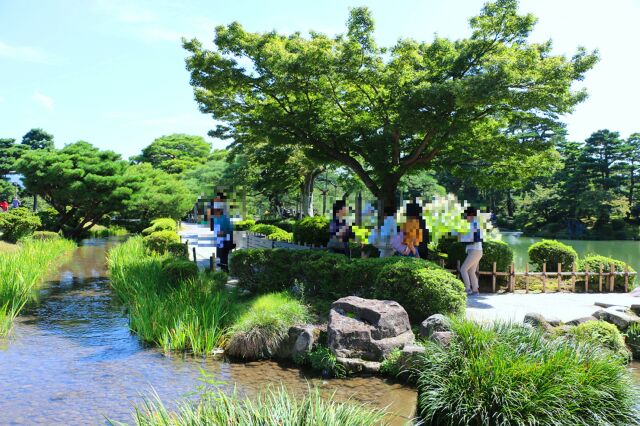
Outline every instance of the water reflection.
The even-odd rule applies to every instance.
[[[325,381],[305,374],[296,368],[271,362],[230,363],[179,356],[168,357],[151,348],[145,348],[130,331],[122,307],[116,303],[109,289],[104,263],[104,254],[117,240],[89,240],[76,250],[72,259],[49,277],[50,283],[40,293],[40,303],[25,309],[15,325],[13,335],[8,342],[3,342],[0,360],[0,424],[83,424],[105,424],[104,416],[121,421],[130,421],[131,403],[140,402],[140,393],[148,393],[152,386],[165,401],[172,401],[194,390],[201,368],[227,383],[227,389],[236,386],[240,393],[251,395],[271,384],[283,384],[294,392],[305,393],[309,386],[319,385],[325,394],[340,400],[351,398],[378,406],[387,406],[397,415],[392,419],[395,424],[403,424],[414,412],[416,392],[401,385],[389,383],[378,378],[359,378]]]

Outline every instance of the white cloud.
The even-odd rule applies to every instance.
[[[52,98],[41,93],[36,91],[33,96],[32,99],[48,110],[53,110],[54,105],[54,101]]]
[[[21,46],[11,45],[0,41],[0,57],[2,57],[30,62],[45,63],[49,62],[50,56],[43,51],[37,48],[26,46]]]

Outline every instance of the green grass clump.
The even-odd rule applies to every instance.
[[[387,355],[381,363],[380,368],[380,372],[391,377],[397,377],[401,372],[401,367],[399,363],[401,355],[401,351],[399,348],[395,348],[392,352]]]
[[[600,346],[611,351],[624,363],[628,362],[630,355],[625,345],[624,337],[615,325],[599,320],[597,321],[587,321],[572,328],[568,333],[569,336],[581,343],[588,345]]]
[[[64,239],[46,240],[32,240],[28,239],[19,244],[17,250],[9,252],[0,252],[0,336],[7,335],[11,329],[13,320],[28,301],[33,299],[35,295],[34,290],[51,269],[65,259],[66,255],[70,254],[75,246],[73,242]]]
[[[432,342],[425,342],[426,353],[420,356],[418,386],[418,413],[427,424],[454,425],[630,425],[640,422],[637,409],[638,394],[625,367],[612,352],[597,347],[546,336],[540,331],[509,324],[480,325],[467,321],[456,321],[453,326],[455,336],[449,348],[445,349]]]
[[[626,341],[633,355],[633,358],[637,360],[640,359],[640,324],[634,322],[628,329],[626,333]]]
[[[118,226],[111,226],[107,227],[100,225],[95,225],[88,230],[88,236],[92,238],[105,238],[111,236],[123,236],[128,234],[128,232],[125,228]]]
[[[209,390],[203,393],[197,401],[186,400],[180,403],[176,411],[169,411],[157,395],[146,399],[142,405],[135,408],[134,419],[135,424],[141,426],[218,425],[251,426],[257,425],[264,426],[366,426],[387,424],[384,418],[385,414],[384,410],[369,408],[365,404],[350,402],[335,402],[332,397],[324,399],[317,388],[313,389],[306,395],[301,398],[294,396],[283,388],[274,389],[270,388],[254,398],[240,398],[235,392],[228,396],[219,390]],[[110,422],[114,424],[122,423]]]
[[[142,237],[133,237],[109,252],[108,261],[111,278],[111,284],[119,298],[127,307],[131,329],[137,333],[141,340],[156,344],[166,351],[191,351],[195,354],[207,354],[224,344],[225,331],[236,315],[238,305],[233,294],[220,290],[218,278],[202,273],[195,278],[186,280],[178,286],[171,285],[162,264],[167,256],[146,252]]]
[[[229,355],[246,359],[270,358],[276,354],[281,343],[288,333],[289,328],[295,324],[302,323],[309,318],[308,308],[285,292],[262,295],[252,301],[245,311],[232,326],[229,332],[229,338],[225,349]]]

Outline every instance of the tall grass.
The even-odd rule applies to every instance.
[[[453,425],[638,425],[639,419],[636,408],[638,394],[623,363],[611,351],[565,339],[546,336],[540,331],[509,324],[480,325],[465,321],[454,324],[455,337],[449,349],[444,349],[433,343],[426,343],[426,353],[418,360],[418,411],[427,424]]]
[[[87,231],[88,236],[92,238],[105,238],[111,236],[123,236],[128,234],[127,229],[115,225],[107,227],[100,225],[95,225]]]
[[[135,408],[134,423],[140,426],[171,426],[186,425],[271,426],[369,426],[386,424],[383,410],[369,408],[364,405],[351,402],[337,403],[331,398],[323,399],[317,389],[312,390],[302,398],[296,398],[283,388],[267,390],[254,399],[241,399],[236,394],[226,395],[220,391],[210,391],[204,394],[198,402],[183,401],[173,413],[165,407],[157,395]]]
[[[75,246],[73,242],[62,239],[55,240],[27,240],[20,244],[16,251],[0,253],[0,336],[5,336],[10,332],[13,321],[25,304],[36,296],[34,290],[52,268],[63,260],[70,254]]]
[[[161,346],[166,351],[191,351],[195,354],[207,354],[224,344],[225,331],[235,317],[238,305],[233,294],[220,290],[206,274],[200,274],[197,279],[188,280],[177,285],[168,282],[161,263],[167,257],[146,252],[141,237],[133,237],[110,251],[108,256],[111,284],[119,298],[127,307],[131,329],[144,341]]]
[[[252,301],[245,311],[234,324],[229,331],[230,337],[225,348],[230,355],[248,359],[270,358],[276,354],[281,343],[288,335],[288,331],[291,326],[305,322],[309,317],[308,309],[301,302],[291,297],[285,292],[262,295]]]

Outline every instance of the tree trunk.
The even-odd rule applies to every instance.
[[[313,197],[314,185],[316,177],[320,174],[322,170],[318,169],[314,169],[305,175],[304,181],[301,186],[301,217],[309,216],[310,217],[314,217],[313,206]]]
[[[397,196],[397,189],[399,182],[399,178],[391,177],[385,177],[382,185],[378,192],[375,194],[381,202],[382,208],[378,213],[378,221],[380,225],[383,223],[385,215],[384,212],[385,210],[390,209],[397,210],[398,203]]]

